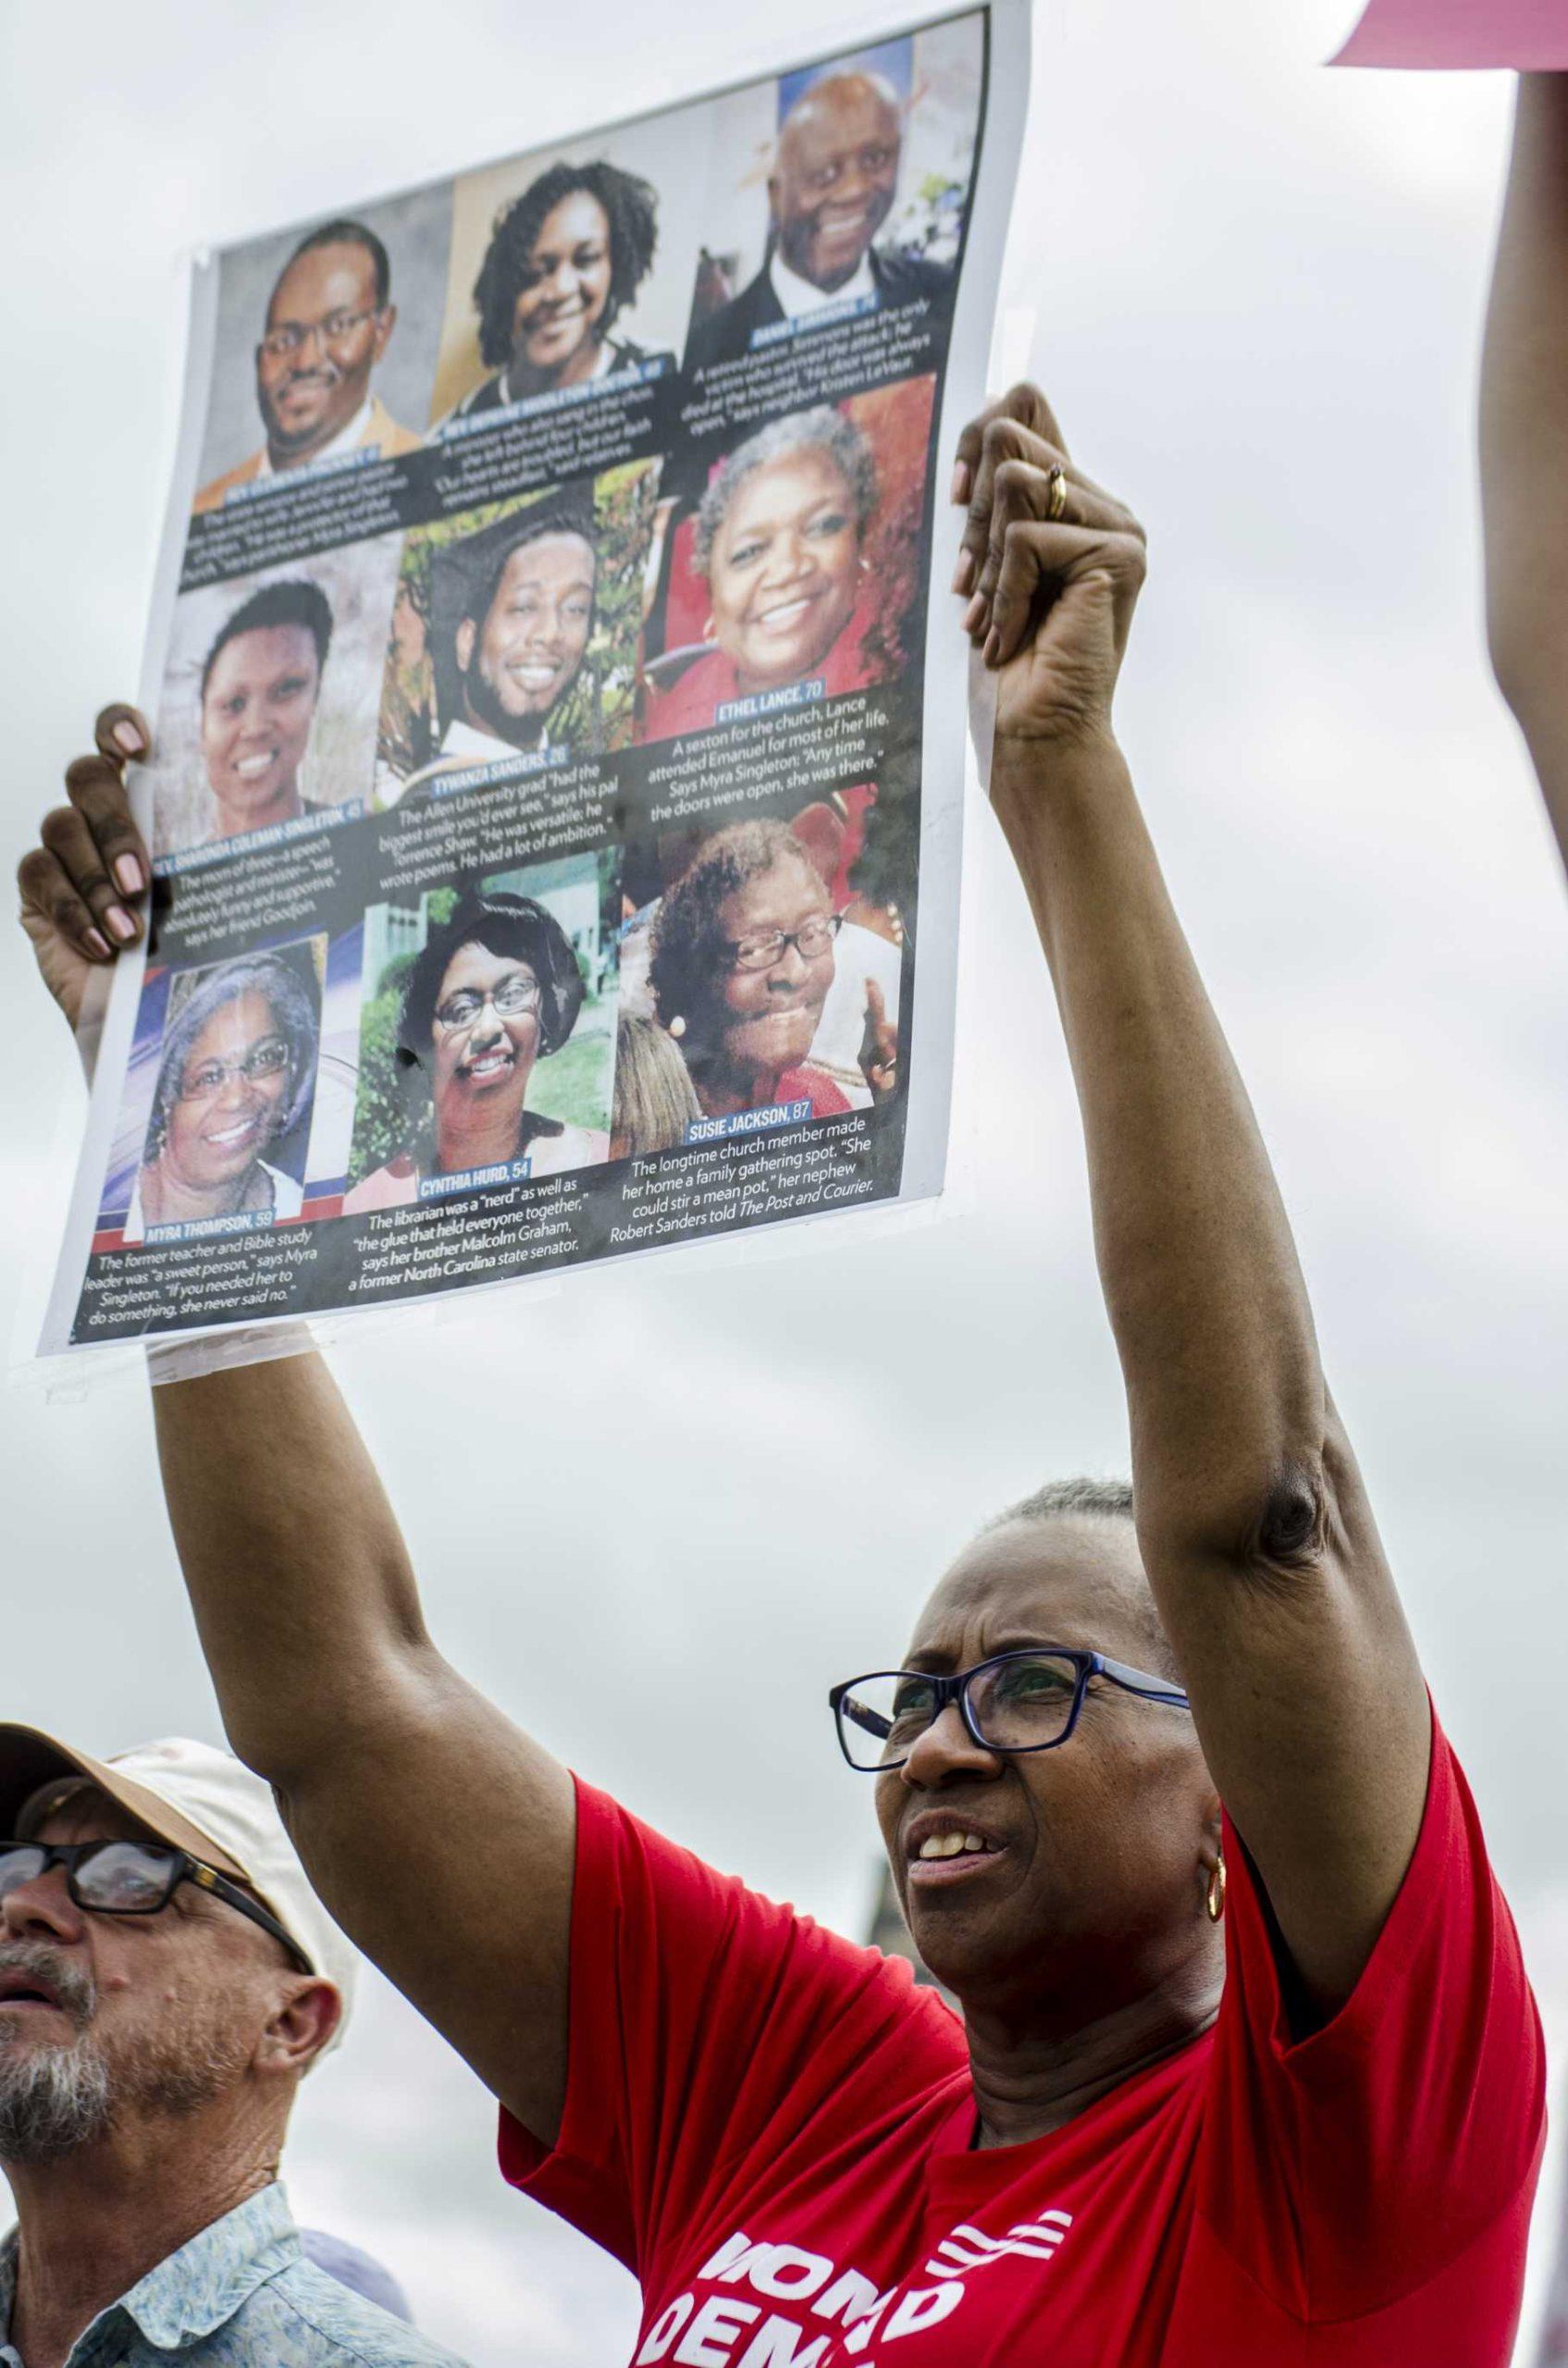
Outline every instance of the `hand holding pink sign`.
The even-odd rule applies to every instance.
[[[1370,0],[1357,27],[1332,64],[1368,67],[1463,69],[1500,67],[1526,70],[1568,70],[1568,0]]]

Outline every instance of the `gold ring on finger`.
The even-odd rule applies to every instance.
[[[1062,520],[1068,506],[1068,483],[1065,471],[1059,464],[1054,464],[1049,473],[1049,487],[1046,517],[1051,524]]]

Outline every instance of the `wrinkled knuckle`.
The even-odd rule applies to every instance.
[[[50,917],[56,930],[63,934],[73,934],[81,924],[80,908],[74,896],[64,891],[58,891],[50,898],[48,908]]]
[[[68,795],[74,799],[85,795],[102,783],[110,770],[107,760],[100,753],[76,757],[66,767],[64,782]]]

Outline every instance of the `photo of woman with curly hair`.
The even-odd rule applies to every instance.
[[[611,335],[615,323],[632,305],[653,264],[657,248],[659,199],[652,186],[641,177],[600,160],[584,164],[557,163],[541,174],[497,216],[473,291],[480,356],[492,374],[458,402],[451,417],[463,418],[505,407],[537,394],[604,377],[652,356],[632,339]]]

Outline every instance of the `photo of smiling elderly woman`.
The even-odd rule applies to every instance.
[[[321,1014],[320,941],[302,946],[253,955],[176,977],[169,986],[162,1046],[139,1170],[122,1230],[125,1242],[142,1241],[163,1228],[249,1213],[273,1222],[300,1215],[303,1198],[302,1179],[316,1080]]]
[[[786,705],[833,697],[899,672],[913,646],[933,380],[924,378],[769,423],[734,449],[714,467],[695,513],[676,528],[661,629],[648,636],[664,646],[645,660],[644,740],[660,740]]]

